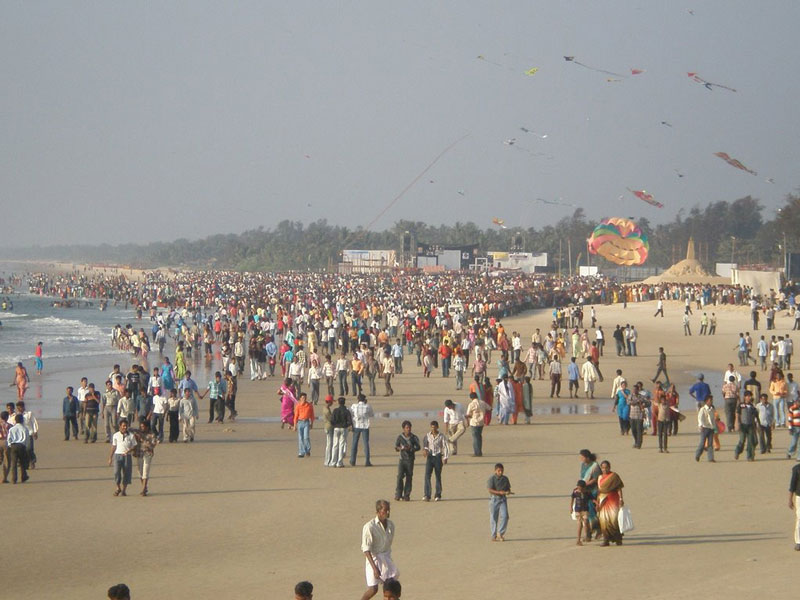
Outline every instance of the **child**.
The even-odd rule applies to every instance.
[[[384,600],[400,600],[402,587],[400,583],[397,579],[392,578],[385,580],[383,587],[383,594]]]
[[[432,357],[431,359],[430,353],[426,353],[423,358],[423,373],[424,377],[430,377],[430,374],[433,368],[432,361]]]
[[[588,515],[590,498],[586,488],[585,480],[578,480],[576,487],[573,491],[571,496],[570,509],[574,519],[578,520],[578,526],[577,545],[582,547],[582,533],[585,527],[586,534],[585,541],[591,541],[591,533]]]

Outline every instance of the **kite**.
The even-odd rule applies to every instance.
[[[694,81],[701,84],[709,90],[713,91],[712,88],[716,87],[728,90],[733,92],[737,92],[737,90],[727,86],[710,82],[709,82],[698,76],[696,72],[688,72],[687,75]]]
[[[598,255],[615,264],[624,266],[641,265],[646,261],[649,250],[649,244],[646,234],[631,220],[618,217],[612,217],[603,220],[595,229],[587,241],[588,251],[592,254]]]
[[[605,80],[608,82],[621,82],[624,80],[620,79],[608,78]]]
[[[511,138],[509,139],[503,141],[505,142],[503,142],[505,145],[512,146],[516,143],[516,139],[515,138]]]
[[[541,139],[546,139],[548,138],[548,134],[539,134],[525,127],[520,127],[520,130],[526,133],[528,133],[533,135]]]
[[[524,74],[529,76],[533,76],[539,69],[538,67],[534,67],[530,69],[525,71],[524,70]]]
[[[681,170],[677,169],[674,169],[675,172],[679,178],[683,178],[684,176],[684,174],[679,171]]]
[[[776,183],[775,182],[773,178],[767,178],[766,177],[765,182],[772,184]]]
[[[492,223],[498,226],[503,229],[507,228],[504,223],[504,220],[496,217],[492,219]]]
[[[465,196],[465,191],[460,189],[456,191],[458,192],[457,193],[462,196]]]
[[[748,168],[744,165],[738,160],[731,157],[726,153],[722,152],[717,152],[713,154],[726,162],[730,165],[736,168],[747,172],[755,176],[758,173]]]
[[[642,69],[632,68],[629,70],[631,71],[631,75],[638,75],[646,72]]]
[[[412,187],[447,153],[454,147],[471,135],[468,133],[450,144],[443,150],[408,184],[378,213],[379,214],[367,224],[364,229],[368,230],[401,198],[405,195],[408,190]]]
[[[496,66],[500,67],[504,67],[505,66],[501,64],[487,59],[482,55],[478,55],[476,58],[483,61]]]
[[[615,77],[625,78],[625,75],[593,67],[576,60],[574,56],[564,56],[565,61],[574,63],[583,67],[587,69],[606,74]]]
[[[661,121],[661,124],[666,126],[669,127],[673,127],[670,123],[665,121]]]
[[[531,202],[539,202],[544,204],[561,206],[568,207],[575,207],[575,205],[568,203],[557,201],[562,199],[561,197],[557,200],[549,200],[537,197],[535,200],[531,200]]]
[[[644,190],[633,190],[629,188],[625,188],[641,200],[658,208],[663,208],[663,204],[655,200],[652,194],[650,194]]]

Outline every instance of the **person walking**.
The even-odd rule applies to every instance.
[[[148,487],[149,475],[155,447],[159,442],[158,438],[155,433],[151,430],[150,424],[146,421],[141,421],[139,430],[134,434],[138,445],[134,453],[137,460],[137,467],[140,477],[142,488],[140,496],[148,496]]]
[[[12,483],[17,485],[19,473],[21,483],[25,483],[29,478],[28,474],[29,458],[30,433],[25,425],[25,418],[23,414],[17,413],[9,418],[16,424],[9,428],[6,436],[7,454],[6,458],[7,462],[4,468],[4,482],[7,482],[7,477],[9,470],[11,473]]]
[[[128,429],[129,425],[127,419],[121,419],[119,425],[119,429],[112,438],[112,446],[110,455],[108,461],[110,467],[113,461],[116,489],[113,496],[126,496],[126,489],[131,482],[132,474],[132,454],[137,446],[137,441],[134,435]]]
[[[423,444],[423,454],[426,459],[426,464],[423,501],[430,501],[431,495],[431,475],[435,473],[436,483],[434,501],[440,501],[442,493],[441,475],[443,466],[447,464],[449,453],[448,443],[445,438],[439,431],[439,425],[438,421],[434,420],[430,424],[430,431],[426,434]]]
[[[464,409],[460,403],[454,403],[451,399],[447,399],[444,404],[443,416],[445,427],[446,436],[450,447],[450,452],[453,456],[457,455],[457,440],[465,433],[467,421]]]
[[[410,501],[410,496],[412,489],[413,474],[415,458],[415,453],[421,449],[419,438],[412,431],[412,425],[410,421],[406,420],[402,422],[402,432],[398,435],[395,445],[395,451],[399,453],[399,458],[395,492],[395,501]]]
[[[669,376],[667,372],[667,357],[664,351],[664,347],[659,347],[659,356],[657,366],[657,371],[655,375],[651,380],[654,384],[658,379],[659,375],[663,374],[665,378],[665,385],[669,386]]]
[[[363,438],[364,444],[365,466],[371,468],[369,438],[370,419],[374,417],[374,412],[365,395],[360,393],[358,396],[358,401],[351,406],[353,434],[352,452],[350,458],[350,466],[355,466],[357,457],[359,440]]]
[[[736,430],[739,432],[739,441],[735,448],[734,457],[737,461],[744,448],[746,443],[747,461],[754,461],[756,438],[755,430],[758,423],[758,412],[756,408],[753,404],[753,397],[750,391],[746,390],[744,394],[743,402],[737,407],[735,425]]]
[[[472,435],[473,447],[473,456],[478,457],[482,456],[482,434],[485,423],[485,415],[491,412],[491,406],[478,396],[478,392],[470,392],[470,402],[467,408],[466,416],[469,421]]]
[[[708,462],[716,462],[714,459],[714,435],[716,430],[715,411],[713,404],[713,396],[709,395],[704,399],[704,403],[698,412],[698,428],[700,432],[700,440],[695,455],[695,460],[699,462],[701,456],[704,450],[707,450]]]
[[[642,395],[642,389],[640,383],[637,382],[634,386],[632,393],[626,400],[629,408],[629,416],[631,431],[633,438],[633,448],[641,449],[643,438],[643,429],[644,411],[646,408],[646,400]]]
[[[70,436],[70,427],[72,430],[72,436],[76,441],[78,438],[78,430],[77,415],[79,410],[77,397],[73,395],[73,387],[69,386],[66,389],[66,395],[63,399],[62,404],[62,417],[64,421],[64,440],[69,442]]]
[[[337,399],[338,407],[332,411],[331,423],[333,427],[333,448],[329,466],[334,466],[340,468],[344,467],[343,461],[346,453],[347,433],[353,426],[352,414],[346,406],[346,398],[342,396]]]
[[[775,411],[774,405],[770,404],[768,398],[768,394],[761,394],[759,403],[756,406],[758,413],[758,434],[760,454],[771,453],[772,447],[772,438],[773,430],[776,426]]]
[[[194,442],[196,422],[199,413],[199,408],[196,399],[189,388],[185,388],[183,396],[180,401],[179,408],[179,413],[180,419],[183,425],[183,442]]]
[[[298,437],[298,458],[303,458],[306,456],[311,456],[311,446],[309,432],[313,427],[314,419],[314,413],[313,404],[309,403],[305,391],[299,394],[298,402],[294,409],[294,424],[292,427],[297,431]]]
[[[362,596],[361,600],[368,600],[377,594],[380,582],[390,579],[396,579],[399,575],[398,569],[393,562],[391,555],[391,549],[396,527],[390,519],[390,503],[385,500],[377,500],[376,505],[376,516],[365,524],[362,529],[361,551],[365,557],[365,572],[367,588]]]
[[[496,463],[494,469],[494,474],[488,479],[487,486],[490,496],[489,506],[490,518],[490,537],[491,541],[505,541],[505,537],[509,516],[507,502],[507,497],[512,494],[509,478],[504,475],[504,467],[502,463]]]

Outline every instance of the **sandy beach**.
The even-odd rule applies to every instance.
[[[655,302],[627,305],[597,306],[598,320],[610,341],[600,365],[607,379],[598,387],[597,402],[565,400],[551,402],[543,382],[533,382],[537,414],[532,425],[490,426],[484,430],[484,456],[472,458],[469,431],[460,442],[461,451],[443,470],[443,502],[422,503],[424,459],[418,456],[411,503],[393,502],[391,518],[398,528],[392,553],[401,573],[403,597],[448,600],[506,595],[569,598],[607,594],[617,598],[750,598],[765,591],[775,598],[790,598],[794,553],[792,535],[794,514],[786,504],[791,462],[784,458],[789,436],[783,428],[775,431],[774,451],[751,462],[733,460],[734,435],[723,434],[717,465],[692,460],[698,439],[694,406],[688,399],[688,388],[701,370],[717,395],[727,362],[736,363],[735,338],[750,327],[745,307],[710,307],[718,316],[717,336],[684,338],[679,302],[665,302],[666,318],[653,318]],[[237,403],[241,419],[235,423],[199,425],[195,443],[162,444],[156,450],[148,498],[139,497],[136,477],[127,497],[113,497],[112,469],[107,464],[110,445],[64,441],[61,421],[43,421],[36,449],[40,461],[28,484],[0,486],[8,514],[4,539],[21,541],[13,550],[25,576],[5,587],[14,598],[103,598],[109,585],[125,581],[135,598],[291,598],[293,584],[305,578],[314,583],[317,599],[358,599],[365,588],[360,536],[362,524],[374,516],[374,500],[393,497],[397,458],[393,445],[401,419],[375,418],[371,432],[372,469],[364,468],[361,451],[357,468],[323,468],[324,438],[321,422],[312,431],[312,457],[298,460],[296,434],[259,419],[278,416],[277,381],[251,382],[243,376]],[[647,436],[642,450],[632,450],[630,437],[621,437],[608,403],[613,370],[621,368],[629,381],[647,380],[654,375],[658,345],[665,346],[671,378],[689,415],[677,437],[670,438],[670,454],[659,454],[656,437]],[[637,525],[621,547],[575,546],[576,527],[569,517],[569,496],[579,475],[579,449],[588,448],[609,462],[625,483],[624,496]],[[394,397],[369,398],[376,411],[440,411],[446,397],[466,403],[466,392],[456,392],[454,378],[444,379],[438,371],[425,380],[413,357],[406,357],[404,374],[396,378]],[[510,522],[506,543],[490,543],[486,483],[497,461],[503,462],[516,495],[509,498]],[[616,357],[610,335],[616,324],[635,323],[639,334],[639,357]],[[520,331],[527,342],[535,327],[548,328],[549,309],[504,320],[505,329]],[[414,431],[422,437],[430,418],[413,417]],[[775,334],[789,332],[793,321],[781,314]],[[700,315],[695,311],[692,330],[698,331]],[[200,402],[201,416],[207,415],[207,400]],[[77,383],[79,372],[63,385]]]

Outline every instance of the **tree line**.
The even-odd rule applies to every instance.
[[[251,271],[319,270],[339,263],[342,249],[393,249],[401,253],[404,232],[410,232],[414,244],[435,244],[441,246],[478,245],[479,252],[512,250],[521,236],[523,251],[548,253],[551,265],[568,270],[570,257],[573,267],[588,264],[586,242],[597,223],[587,219],[582,208],[550,226],[518,228],[511,219],[506,219],[506,230],[498,227],[481,228],[473,222],[434,226],[422,221],[399,220],[388,230],[374,231],[329,224],[324,218],[306,225],[298,221],[283,220],[272,228],[259,227],[239,234],[214,235],[196,240],[181,239],[147,244],[39,246],[1,249],[2,256],[17,259],[126,264],[133,267],[152,268],[160,266]],[[653,226],[646,217],[632,218],[649,238],[649,257],[645,266],[666,268],[684,257],[690,236],[695,240],[698,258],[713,272],[714,262],[782,265],[783,251],[800,251],[800,195],[790,194],[772,219],[764,220],[764,209],[759,200],[749,196],[732,201],[717,201],[685,211],[681,208],[672,222]],[[611,266],[599,257],[591,256],[592,265]]]

